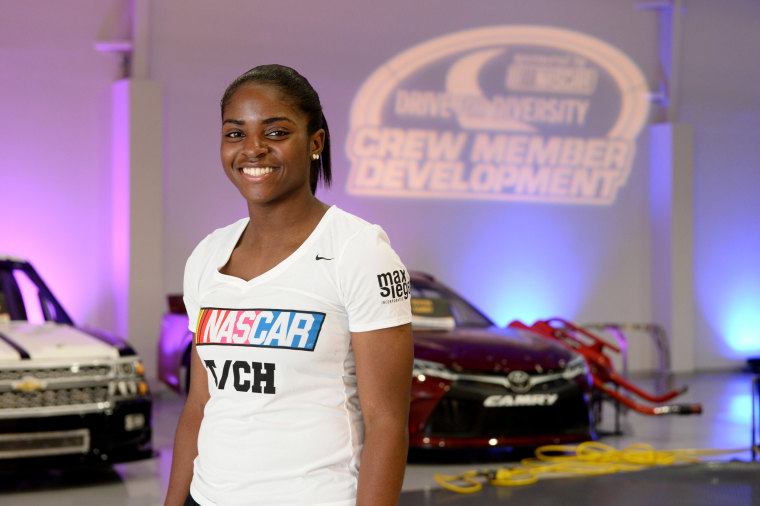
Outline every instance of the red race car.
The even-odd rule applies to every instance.
[[[591,378],[588,366],[583,356],[528,329],[500,328],[463,298],[427,274],[411,272],[411,287],[415,362],[412,382],[409,428],[411,449],[464,449],[487,448],[497,449],[530,448],[546,444],[571,443],[595,439],[593,415],[590,407]],[[190,348],[192,338],[180,295],[169,296],[170,311],[164,317],[159,345],[159,378],[178,392],[186,391]]]

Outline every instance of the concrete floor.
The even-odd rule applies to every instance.
[[[156,458],[144,461],[116,465],[111,469],[96,474],[77,472],[42,472],[30,474],[0,476],[0,504],[7,506],[21,505],[58,506],[70,505],[87,506],[96,504],[121,505],[158,505],[162,503],[168,480],[175,426],[184,398],[160,386],[154,391],[153,440]],[[702,403],[704,410],[702,415],[653,417],[631,412],[622,415],[619,435],[602,435],[600,442],[622,449],[636,443],[647,443],[658,449],[731,449],[737,452],[703,457],[704,460],[751,460],[751,374],[740,372],[721,372],[676,378],[676,386],[687,384],[689,391],[675,400],[680,403]],[[410,462],[407,467],[402,504],[413,504],[409,500],[419,496],[421,491],[435,491],[440,488],[433,478],[433,473],[454,474],[477,468],[512,467],[516,462],[488,462],[428,463]],[[601,429],[612,431],[614,418],[610,407],[605,409]],[[647,389],[652,389],[652,383],[640,378],[634,382]]]

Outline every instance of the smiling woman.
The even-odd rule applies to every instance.
[[[229,85],[221,100],[221,108],[223,123],[229,122],[234,123],[234,119],[225,120],[225,114],[233,96],[243,86],[256,84],[270,87],[270,90],[278,90],[283,94],[282,99],[296,108],[296,116],[303,116],[306,121],[306,133],[310,135],[317,133],[319,129],[324,131],[323,146],[322,152],[313,152],[310,167],[310,185],[312,193],[316,192],[317,183],[321,180],[329,186],[332,179],[330,160],[330,138],[328,126],[317,94],[306,79],[294,70],[287,67],[275,65],[264,65],[252,69],[239,77]],[[285,117],[279,118],[275,116],[269,120],[288,119]]]
[[[222,164],[229,178],[250,204],[262,204],[281,199],[301,199],[304,194],[313,193],[310,184],[310,172],[303,170],[304,165],[308,166],[314,155],[319,156],[324,144],[325,130],[321,128],[309,133],[306,115],[283,99],[282,92],[268,85],[248,85],[241,86],[226,107],[223,117],[221,151]]]
[[[191,254],[185,269],[184,300],[194,341],[190,356],[191,379],[187,400],[177,427],[167,504],[255,504],[265,504],[396,505],[401,490],[407,450],[412,354],[408,273],[381,228],[315,198],[317,182],[331,183],[329,134],[318,96],[306,79],[289,67],[266,65],[247,71],[229,86],[222,99],[221,163],[227,176],[248,204],[248,216],[207,236]],[[390,276],[404,281],[391,294],[384,283]]]

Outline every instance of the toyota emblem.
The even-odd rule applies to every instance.
[[[511,390],[517,393],[523,393],[528,391],[531,387],[530,381],[530,377],[525,371],[516,370],[511,372],[506,376]]]

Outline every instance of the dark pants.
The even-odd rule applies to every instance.
[[[200,506],[200,504],[195,501],[190,494],[189,492],[188,495],[185,501],[183,506]]]

